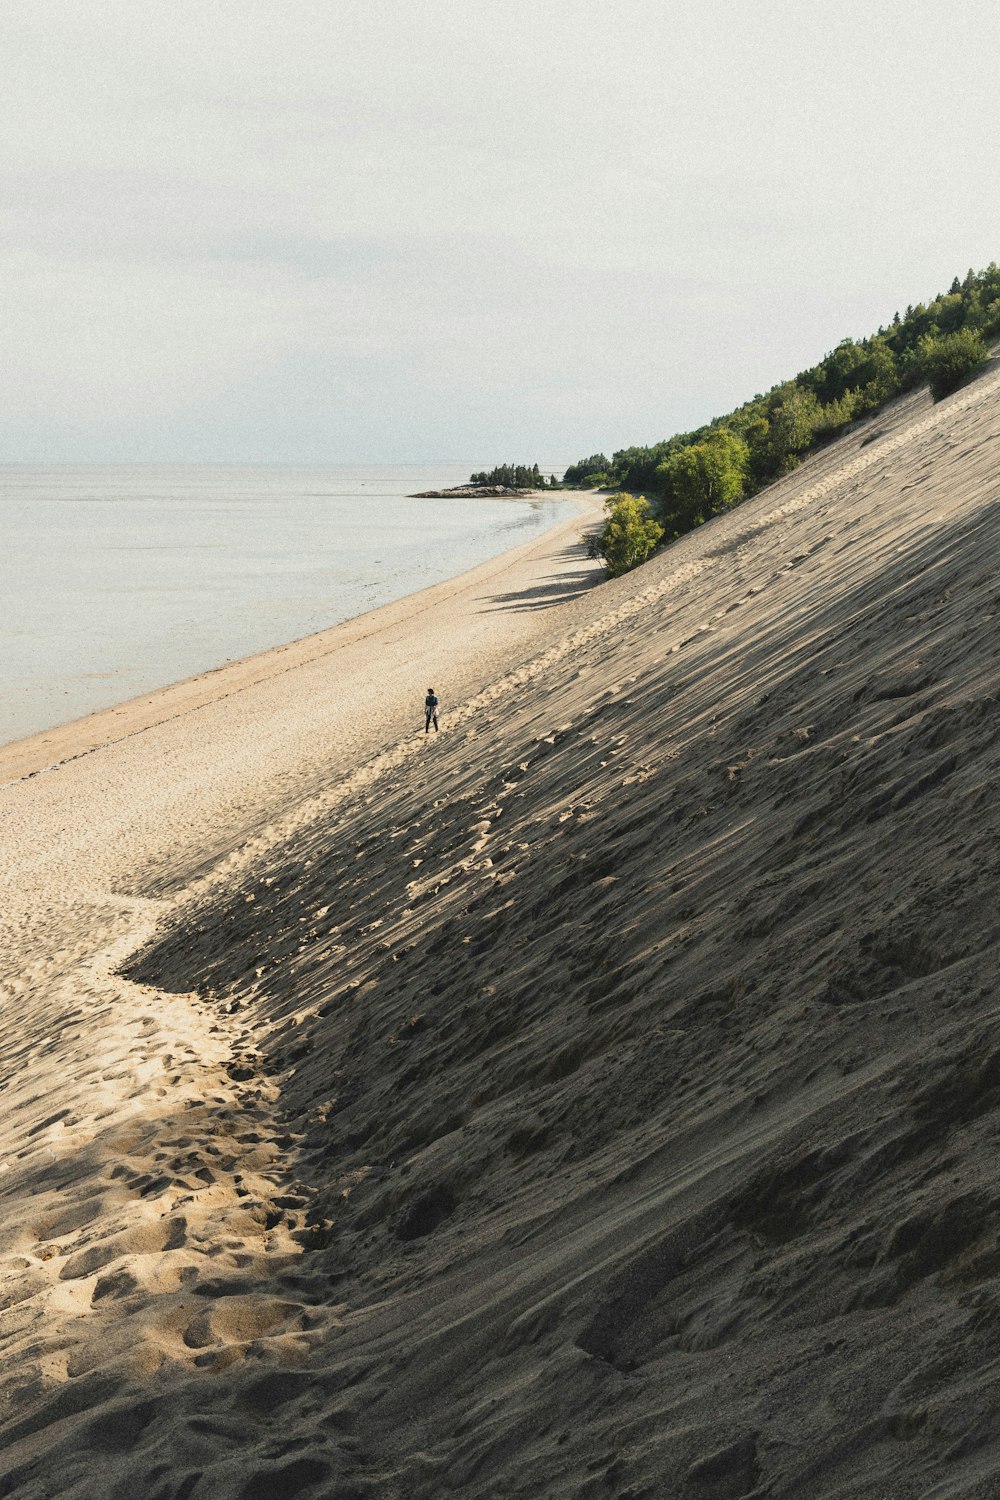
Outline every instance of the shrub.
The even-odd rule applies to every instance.
[[[589,550],[591,556],[602,560],[609,577],[619,576],[644,562],[664,535],[664,529],[652,516],[650,508],[644,497],[637,497],[630,494],[621,494],[610,498],[604,503],[608,518],[601,533],[591,539]]]
[[[989,356],[989,351],[980,334],[967,328],[935,338],[929,336],[921,341],[920,356],[921,373],[928,383],[933,399],[937,402],[957,389],[965,377],[985,363]]]
[[[661,498],[660,510],[668,530],[675,535],[680,535],[737,502],[744,494],[749,468],[749,447],[742,438],[724,428],[717,428],[703,441],[676,452],[657,467],[657,483]]]

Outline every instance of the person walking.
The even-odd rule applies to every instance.
[[[429,686],[425,700],[425,734],[428,733],[432,722],[436,733],[439,729],[438,716],[439,700],[432,687]]]

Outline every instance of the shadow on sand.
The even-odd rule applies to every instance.
[[[570,571],[558,571],[524,589],[507,593],[495,593],[484,598],[482,612],[509,611],[533,611],[547,608],[579,598],[602,580],[604,575],[600,564],[588,557],[586,542],[580,542],[567,547],[556,556],[557,566],[572,562],[580,565]]]

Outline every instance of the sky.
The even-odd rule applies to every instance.
[[[986,0],[842,0],[830,7],[766,0],[290,0],[7,0],[0,12],[0,260],[2,267],[0,462],[180,462],[366,463],[451,460],[562,463],[690,429],[815,362],[845,336],[862,336],[999,256],[1000,7]]]

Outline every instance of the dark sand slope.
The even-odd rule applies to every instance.
[[[271,1497],[757,1497],[991,1498],[1000,1495],[1000,1135],[998,701],[1000,686],[1000,382],[995,369],[938,409],[915,397],[634,575],[566,607],[563,637],[452,720],[449,734],[394,749],[198,887],[125,971],[159,1005],[194,1006],[205,1036],[240,1037],[230,1088],[248,1106],[238,1150],[207,1163],[213,1181],[233,1171],[272,1239],[213,1278],[210,1258],[247,1240],[212,1213],[178,1145],[161,1165],[191,1189],[171,1210],[201,1226],[201,1267],[188,1225],[185,1275],[140,1298],[114,1255],[64,1284],[80,1301],[71,1336],[81,1382],[29,1389],[7,1408],[5,1494],[267,1500]],[[109,1330],[138,1346],[167,1309],[175,1346],[147,1375],[126,1363]],[[170,1262],[170,1220],[161,1213],[147,1266]],[[241,1182],[256,1111],[263,1149],[253,1182]]]

